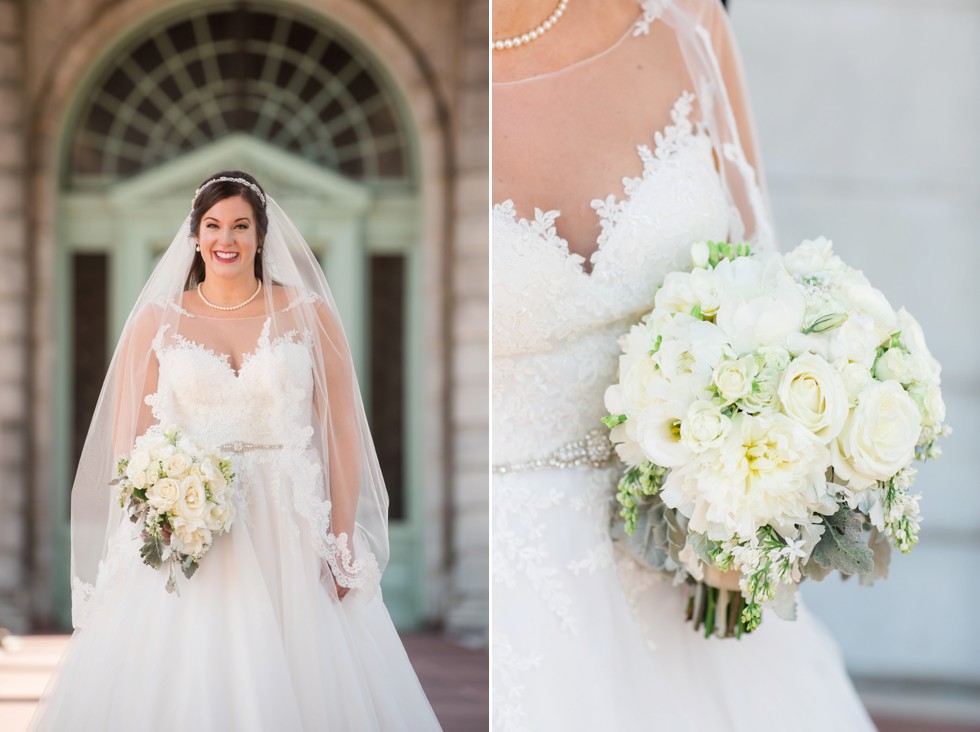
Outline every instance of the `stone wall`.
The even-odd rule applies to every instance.
[[[20,3],[9,0],[0,0],[0,625],[15,630],[26,629],[30,607],[25,582],[27,554],[24,547],[30,536],[28,528],[31,514],[26,487],[24,454],[26,425],[25,363],[28,340],[26,324],[27,275],[25,253],[26,222],[25,181],[25,118],[22,100],[23,79],[22,20]]]

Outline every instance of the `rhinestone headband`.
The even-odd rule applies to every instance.
[[[224,177],[218,177],[205,182],[202,186],[197,189],[192,200],[192,209],[201,192],[211,185],[220,182],[234,182],[246,186],[255,192],[262,202],[263,206],[266,206],[266,200],[265,196],[259,187],[253,183],[242,178]]]

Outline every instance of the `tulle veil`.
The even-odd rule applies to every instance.
[[[322,270],[303,237],[274,199],[262,193],[268,217],[268,230],[262,245],[262,307],[260,316],[238,317],[233,313],[215,313],[211,316],[187,309],[188,299],[197,295],[186,287],[196,248],[188,214],[143,289],[126,322],[114,351],[81,455],[71,495],[71,573],[73,625],[78,629],[98,606],[99,585],[109,582],[119,563],[112,550],[133,528],[110,487],[119,457],[132,449],[136,438],[147,431],[172,425],[158,425],[154,411],[161,352],[178,344],[204,349],[227,364],[227,378],[240,379],[250,360],[261,349],[284,343],[300,343],[309,355],[312,395],[310,426],[303,434],[278,434],[271,437],[288,448],[312,451],[320,468],[316,479],[290,497],[291,509],[310,525],[320,557],[339,585],[353,589],[350,599],[371,597],[389,557],[387,530],[387,495],[365,415],[348,345],[335,303]],[[276,404],[264,405],[274,425]]]

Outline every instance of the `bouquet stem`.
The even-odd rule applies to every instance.
[[[693,623],[695,632],[702,629],[706,638],[712,635],[725,638],[740,638],[743,634],[751,632],[742,616],[745,605],[745,599],[740,591],[723,589],[700,582],[696,582],[691,587],[685,618]]]

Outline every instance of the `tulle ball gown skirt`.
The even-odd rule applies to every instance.
[[[684,620],[687,592],[630,565],[614,550],[608,536],[609,500],[616,470],[580,468],[569,470],[546,470],[495,476],[493,484],[493,715],[495,731],[654,730],[668,732],[756,732],[768,730],[864,732],[875,729],[847,676],[837,644],[804,608],[794,623],[768,615],[759,629],[743,639],[705,639]]]
[[[353,591],[339,601],[329,576],[321,580],[321,564],[304,524],[291,514],[273,487],[284,466],[256,460],[236,467],[248,494],[248,517],[240,516],[230,533],[217,538],[193,578],[178,577],[179,595],[165,592],[166,573],[141,564],[137,540],[124,540],[119,580],[104,590],[86,625],[75,633],[31,725],[32,730],[115,732],[138,730],[189,730],[241,732],[440,730],[378,591],[370,598]]]

